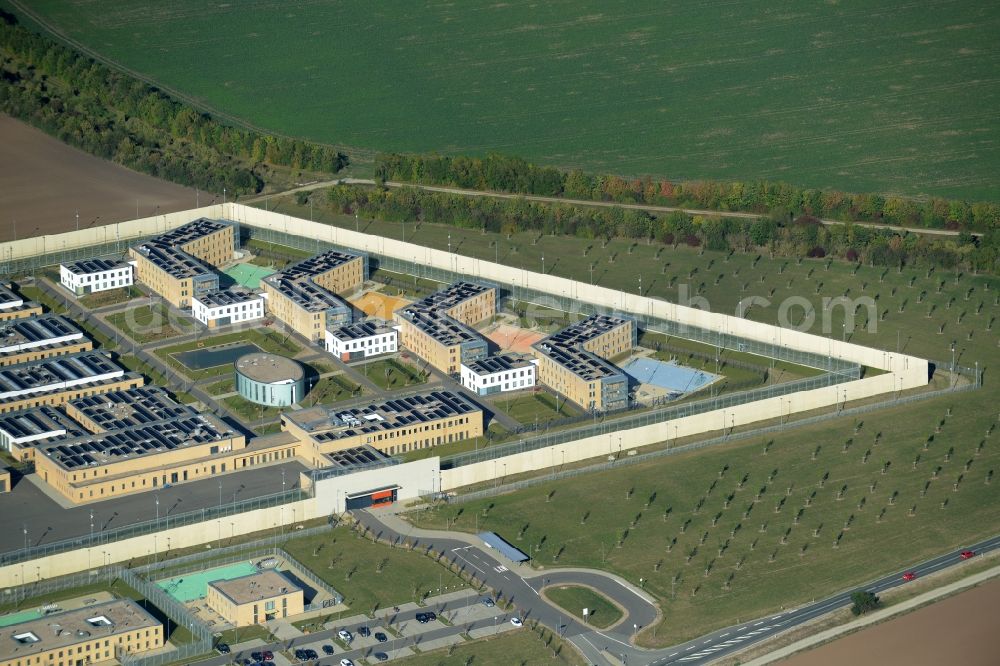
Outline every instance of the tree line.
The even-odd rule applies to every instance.
[[[741,211],[780,217],[797,214],[844,221],[867,221],[901,226],[964,230],[984,232],[1000,227],[1000,203],[970,202],[935,197],[923,200],[869,193],[853,194],[830,190],[799,188],[786,183],[759,180],[746,183],[711,181],[678,182],[648,177],[626,178],[616,175],[595,175],[576,170],[567,172],[531,164],[522,158],[491,154],[483,158],[415,154],[383,153],[376,156],[375,174],[381,180],[452,186],[464,188],[622,203],[705,209],[722,212]]]
[[[591,239],[600,238],[654,239],[666,244],[700,247],[716,251],[752,253],[767,252],[773,256],[822,258],[827,256],[869,265],[898,267],[920,263],[941,268],[1000,273],[1000,231],[993,229],[978,239],[967,232],[945,238],[853,224],[825,225],[813,216],[801,215],[790,220],[784,216],[753,219],[692,215],[677,211],[657,216],[646,211],[616,207],[595,207],[531,201],[521,198],[506,199],[467,196],[412,188],[367,187],[340,185],[327,189],[326,199],[338,212],[388,221],[423,221],[509,234],[530,231],[546,234],[562,234]]]
[[[19,25],[13,15],[0,11],[0,111],[24,121],[77,148],[141,172],[211,192],[254,193],[263,189],[264,164],[336,174],[349,162],[347,156],[331,147],[267,134],[226,124],[123,72],[96,61],[52,39]]]

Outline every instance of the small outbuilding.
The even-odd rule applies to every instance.
[[[206,599],[208,606],[234,627],[241,627],[264,623],[270,620],[298,615],[304,612],[304,594],[303,589],[280,572],[272,570],[267,570],[233,579],[212,581],[208,584]]]

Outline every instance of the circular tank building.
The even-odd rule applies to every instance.
[[[273,354],[259,352],[244,355],[235,361],[235,383],[237,392],[246,399],[257,404],[274,407],[289,406],[300,401],[305,395],[305,375],[303,367],[292,359]]]

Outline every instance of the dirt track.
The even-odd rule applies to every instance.
[[[15,228],[19,238],[72,230],[76,224],[75,212],[79,211],[80,226],[101,225],[136,218],[137,201],[140,216],[195,207],[196,195],[194,190],[138,173],[70,147],[36,129],[7,116],[0,114],[0,241],[13,240]],[[202,193],[200,199],[202,206],[210,203],[213,196]]]
[[[1000,580],[995,580],[900,617],[869,628],[780,662],[781,666],[838,666],[845,664],[864,666],[871,664],[906,664],[910,666],[938,666],[944,664],[959,664],[963,666],[988,666],[997,664],[1000,639],[997,634],[997,618],[1000,613]]]

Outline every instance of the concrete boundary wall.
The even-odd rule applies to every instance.
[[[168,550],[210,544],[236,536],[277,528],[282,525],[316,518],[317,503],[312,498],[279,506],[259,509],[198,523],[167,529],[157,533],[60,553],[0,568],[0,588],[6,588],[103,566],[151,556]]]

